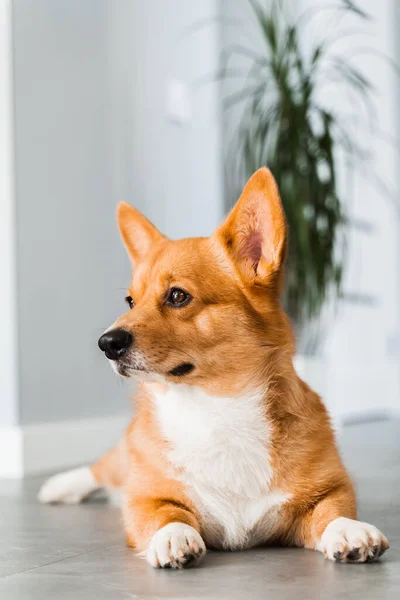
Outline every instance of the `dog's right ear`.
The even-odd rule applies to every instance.
[[[264,167],[255,172],[247,183],[237,203],[228,216],[223,224],[215,234],[225,248],[228,254],[233,260],[246,284],[261,286],[268,286],[275,283],[279,292],[282,284],[282,267],[286,254],[287,237],[285,217],[276,182],[269,169]]]
[[[120,203],[118,207],[117,216],[118,225],[123,242],[133,263],[136,264],[145,258],[149,251],[151,246],[161,241],[165,238],[151,222],[132,206],[126,203]]]

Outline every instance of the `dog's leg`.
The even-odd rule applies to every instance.
[[[84,466],[57,474],[47,479],[40,489],[38,495],[38,500],[43,503],[54,503],[77,504],[94,491],[102,487],[96,480],[90,466]]]
[[[168,500],[152,498],[135,499],[127,503],[123,510],[128,545],[142,551],[141,555],[146,557],[148,562],[154,567],[169,568],[182,568],[200,561],[205,554],[206,548],[200,533],[200,529],[198,521],[194,514],[183,505],[172,500]]]
[[[332,493],[316,505],[312,512],[303,518],[299,526],[297,544],[320,551],[328,558],[335,561],[346,563],[357,563],[370,562],[376,560],[389,548],[389,544],[385,536],[375,527],[369,524],[356,520],[356,506],[354,492],[350,485],[346,485]]]
[[[38,494],[39,501],[43,503],[54,503],[77,504],[93,492],[104,487],[108,489],[113,488],[119,488],[123,483],[125,473],[123,456],[121,456],[123,439],[119,445],[104,455],[98,462],[93,465],[70,470],[60,473],[49,478],[42,486]]]

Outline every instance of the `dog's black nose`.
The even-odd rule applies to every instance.
[[[133,341],[133,338],[131,334],[123,329],[114,329],[103,334],[98,341],[99,348],[103,351],[108,359],[112,360],[116,360],[126,353]]]

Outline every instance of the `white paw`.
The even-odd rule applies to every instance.
[[[340,562],[358,563],[375,561],[390,547],[388,541],[384,535],[375,527],[369,524],[343,517],[340,517],[329,523],[324,532],[317,548],[324,553],[327,558]]]
[[[169,523],[169,524],[157,531],[152,538],[147,553],[147,560],[153,567],[176,568],[182,568],[187,566],[193,562],[197,562],[206,554],[206,548],[203,540],[199,533],[191,526],[179,522]]]
[[[56,503],[77,504],[81,502],[87,495],[100,487],[94,477],[93,473],[89,467],[83,467],[64,472],[51,477],[43,484],[38,493],[38,500],[43,503]]]

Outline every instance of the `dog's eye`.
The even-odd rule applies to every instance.
[[[131,309],[133,308],[135,304],[131,296],[127,296],[126,298],[125,296],[125,301],[128,305],[130,308]]]
[[[190,294],[183,290],[179,288],[174,287],[169,290],[167,297],[167,304],[174,307],[181,307],[187,304],[191,299]]]

